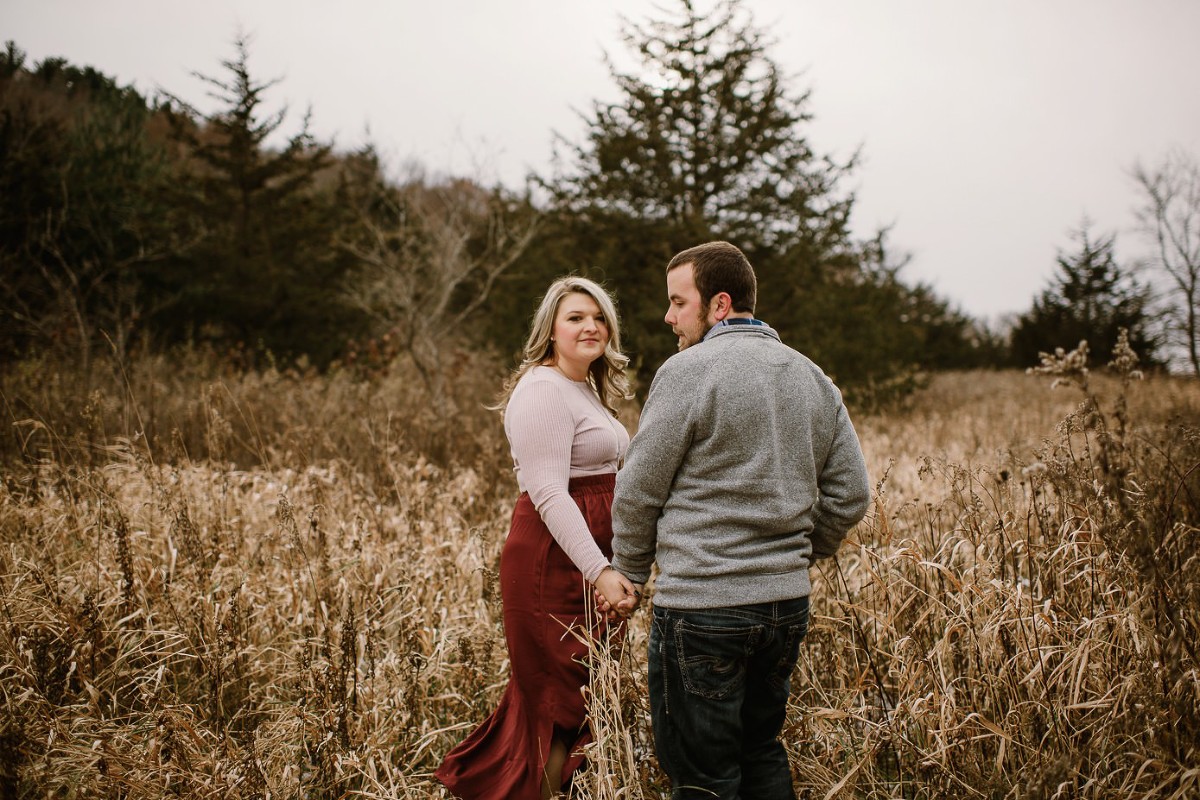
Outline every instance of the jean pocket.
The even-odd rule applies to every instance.
[[[782,648],[780,652],[780,657],[774,669],[768,677],[770,684],[775,688],[786,687],[798,660],[800,646],[807,634],[808,624],[807,614],[802,621],[785,626],[781,629],[782,637]]]
[[[762,632],[762,625],[752,625],[734,628],[710,626],[679,620],[674,631],[677,656],[685,690],[691,694],[715,700],[725,699],[739,690],[745,677],[747,655],[751,652]]]

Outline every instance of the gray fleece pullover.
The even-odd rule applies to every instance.
[[[668,359],[655,375],[623,468],[618,473],[613,507],[614,567],[636,583],[646,583],[657,558],[655,605],[677,609],[718,608],[796,598],[810,594],[809,566],[814,560],[834,555],[849,529],[865,515],[871,494],[861,446],[837,387],[810,359],[781,343],[777,333],[766,325],[734,325],[715,329],[702,341]]]

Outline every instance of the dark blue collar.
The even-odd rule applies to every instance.
[[[765,322],[754,318],[726,318],[710,328],[701,341],[707,340],[714,332],[723,327],[738,325],[754,325],[767,327]]]

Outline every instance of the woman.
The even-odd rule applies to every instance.
[[[496,711],[444,759],[435,776],[463,800],[533,800],[550,797],[561,789],[583,761],[580,749],[590,738],[582,689],[587,682],[588,632],[593,639],[604,635],[606,623],[593,607],[593,589],[613,606],[636,591],[631,582],[611,568],[611,506],[615,476],[630,437],[616,417],[615,402],[627,396],[626,358],[620,351],[618,322],[613,301],[600,286],[589,280],[571,276],[556,280],[546,292],[535,315],[520,365],[505,384],[500,403],[520,490],[501,560],[500,574],[505,634],[511,665],[510,681]]]

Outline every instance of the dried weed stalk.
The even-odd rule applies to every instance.
[[[89,383],[54,364],[26,365],[0,375],[8,435],[0,443],[0,797],[423,798],[444,796],[432,775],[443,754],[494,707],[508,678],[496,573],[515,489],[499,420],[482,409],[499,383],[500,366],[463,354],[446,376],[457,413],[430,406],[420,381],[400,367],[370,379],[283,369],[241,375],[221,370],[201,355],[172,363],[148,356]],[[857,420],[877,486],[875,508],[835,563],[816,569],[813,616],[784,733],[801,797],[934,798],[1186,797],[1200,792],[1200,691],[1195,652],[1199,637],[1200,393],[1193,383],[1153,375],[1135,385],[1133,356],[1118,347],[1112,375],[1083,373],[1076,353],[1049,356],[1042,370],[1075,389],[1073,399],[1013,372],[934,376],[910,406]],[[653,757],[644,685],[647,614],[631,619],[621,654],[593,652],[589,704],[594,740],[573,791],[578,798],[662,798],[667,790]]]

